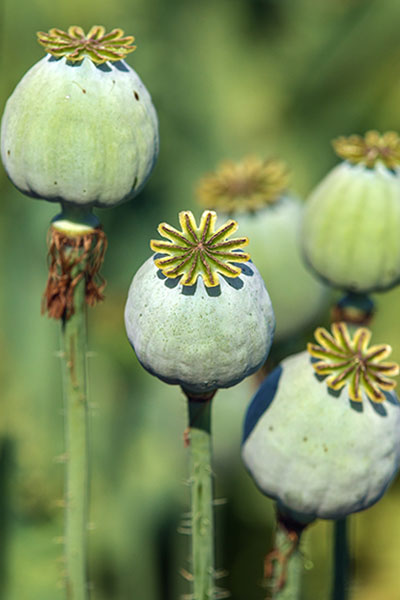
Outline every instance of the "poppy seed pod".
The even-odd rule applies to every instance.
[[[276,500],[281,510],[299,522],[308,522],[316,518],[339,519],[351,513],[368,508],[382,496],[399,468],[400,460],[400,406],[393,389],[396,383],[389,378],[400,371],[395,363],[381,362],[392,350],[386,345],[368,347],[370,332],[364,328],[358,329],[352,339],[344,322],[332,325],[332,334],[321,328],[316,330],[317,344],[309,344],[309,350],[285,359],[278,368],[267,377],[250,404],[245,420],[242,454],[245,465],[259,488],[264,494]]]
[[[144,368],[167,383],[181,385],[184,390],[193,394],[206,394],[219,388],[230,387],[258,369],[266,359],[271,344],[275,322],[271,302],[261,277],[256,268],[249,260],[249,255],[240,250],[249,241],[245,238],[226,239],[237,229],[237,224],[232,220],[215,230],[216,212],[204,211],[198,228],[191,211],[184,211],[179,214],[181,232],[163,222],[157,230],[169,241],[152,241],[151,247],[157,254],[146,261],[133,278],[125,309],[125,321],[128,338]]]
[[[106,35],[103,27],[94,26],[86,36],[80,27],[73,26],[66,32],[54,28],[48,33],[39,33],[38,37],[48,54],[31,68],[22,79],[7,102],[1,124],[1,153],[4,166],[11,180],[20,191],[30,196],[81,206],[100,206],[107,207],[121,203],[136,194],[144,184],[154,165],[158,151],[158,126],[156,113],[149,94],[137,74],[123,59],[134,49],[132,36],[123,37],[123,30],[115,29]]]
[[[215,172],[203,178],[199,183],[197,191],[199,202],[206,208],[217,210],[222,221],[231,216],[236,220],[241,228],[249,237],[249,251],[267,285],[274,308],[277,325],[274,337],[275,341],[286,339],[311,324],[322,311],[326,303],[327,295],[325,286],[315,279],[304,265],[301,254],[300,237],[300,229],[303,211],[302,203],[286,191],[289,179],[287,167],[282,160],[262,160],[256,157],[248,157],[237,163],[227,161],[221,164]]]
[[[327,175],[311,194],[306,204],[302,240],[305,259],[317,274],[332,285],[351,292],[364,293],[383,290],[394,286],[400,279],[400,179],[399,175],[400,155],[400,139],[393,131],[380,136],[376,131],[369,131],[364,138],[356,135],[334,141],[334,147],[339,156],[345,159]]]

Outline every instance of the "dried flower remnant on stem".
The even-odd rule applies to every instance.
[[[355,402],[362,402],[362,391],[364,391],[372,402],[380,403],[386,399],[383,391],[393,390],[397,383],[389,378],[399,373],[399,366],[393,362],[380,362],[389,356],[392,350],[390,346],[385,344],[368,347],[372,333],[366,328],[357,329],[352,338],[345,323],[341,322],[332,324],[332,333],[321,327],[316,329],[314,336],[319,344],[308,343],[308,350],[311,356],[322,360],[312,364],[318,375],[327,375],[326,384],[336,391],[348,385],[350,399]]]
[[[48,33],[42,32],[37,32],[38,41],[45,49],[48,53],[57,58],[65,57],[70,61],[75,62],[80,61],[87,55],[95,64],[101,64],[107,61],[117,61],[126,58],[127,54],[134,51],[137,47],[133,45],[134,40],[133,36],[124,36],[124,30],[117,28],[106,34],[104,26],[93,26],[90,30],[87,35],[81,27],[77,26],[70,26],[67,32],[57,28],[50,29]]]
[[[263,160],[257,157],[250,156],[240,162],[226,161],[220,164],[215,173],[205,176],[199,183],[197,190],[197,195],[200,203],[206,208],[217,209],[227,213],[234,212],[256,211],[267,205],[275,203],[287,187],[289,179],[287,166],[282,160]]]
[[[394,169],[400,167],[400,140],[399,135],[395,132],[389,131],[381,135],[379,132],[373,130],[366,132],[365,137],[358,135],[352,135],[348,137],[342,136],[332,141],[333,148],[338,156],[355,164],[363,164],[371,169],[379,160],[389,169]]]
[[[268,597],[279,598],[297,598],[300,588],[300,581],[303,568],[303,558],[299,548],[301,536],[307,525],[299,523],[291,518],[283,515],[278,507],[277,513],[275,539],[273,550],[265,557],[264,564],[264,576],[266,585],[269,589],[270,593]]]
[[[183,275],[180,283],[185,286],[195,285],[199,274],[207,287],[216,287],[219,283],[218,273],[228,277],[235,278],[241,274],[241,267],[231,263],[247,262],[250,258],[249,254],[235,251],[249,244],[246,237],[228,240],[226,239],[239,228],[235,220],[229,220],[215,231],[217,215],[214,211],[204,211],[198,228],[191,211],[181,211],[179,215],[179,220],[182,230],[180,231],[165,223],[161,223],[158,228],[158,232],[170,241],[156,240],[151,240],[150,245],[153,251],[169,255],[155,260],[155,264],[166,277],[173,278]]]
[[[103,292],[106,282],[99,272],[104,259],[107,243],[106,235],[102,229],[98,227],[87,233],[71,236],[51,226],[49,231],[48,244],[49,275],[42,302],[42,313],[47,313],[50,318],[68,320],[74,313],[74,292],[80,280],[85,279],[85,298],[87,305],[92,306],[104,299]]]

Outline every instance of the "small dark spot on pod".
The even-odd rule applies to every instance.
[[[9,155],[10,157],[11,152],[9,149],[7,152],[8,157]]]
[[[139,101],[139,94],[135,91],[134,90],[134,95],[136,100]]]
[[[54,185],[57,185],[57,181],[54,181]]]
[[[82,88],[82,91],[85,95],[86,93],[86,89]]]
[[[83,189],[83,193],[86,193],[86,189]]]
[[[306,442],[308,441],[308,439],[305,435],[305,437],[303,437],[303,441]]]
[[[328,448],[324,443],[323,448],[324,452],[328,452]]]
[[[269,425],[269,430],[272,431],[274,430],[272,429],[274,429],[272,425],[270,427]]]
[[[117,82],[114,80],[112,80],[112,83],[115,84]]]

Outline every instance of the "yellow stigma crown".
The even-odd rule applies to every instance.
[[[69,26],[68,32],[55,28],[50,29],[48,33],[42,32],[37,32],[38,42],[45,48],[46,52],[57,58],[66,57],[68,61],[76,62],[81,60],[87,56],[96,64],[101,64],[108,61],[118,61],[124,59],[128,53],[133,52],[136,48],[133,44],[134,40],[133,36],[124,36],[124,31],[121,29],[114,29],[106,35],[104,26],[93,26],[90,30],[87,35],[81,27],[77,26]]]
[[[229,220],[215,231],[217,215],[214,211],[204,211],[198,228],[192,211],[183,211],[179,213],[181,232],[166,223],[161,223],[158,228],[158,232],[169,241],[152,240],[150,244],[152,251],[168,255],[164,257],[155,259],[155,264],[166,277],[173,278],[183,275],[180,284],[187,286],[195,284],[200,274],[207,287],[216,287],[219,283],[218,273],[228,277],[234,278],[240,275],[242,269],[234,263],[247,262],[250,258],[249,254],[235,251],[249,244],[246,237],[227,240],[227,238],[239,228],[235,220]]]
[[[333,323],[330,333],[322,327],[317,328],[314,335],[319,344],[309,343],[307,348],[311,356],[322,360],[312,363],[317,375],[329,375],[325,381],[329,388],[338,390],[348,385],[349,397],[353,402],[362,402],[362,389],[372,402],[380,403],[386,399],[383,392],[393,390],[397,383],[389,377],[399,374],[399,366],[393,362],[380,362],[391,354],[392,348],[388,345],[376,345],[368,347],[372,333],[366,328],[358,328],[352,338],[344,322]]]
[[[392,169],[399,167],[400,163],[400,139],[397,133],[392,130],[381,135],[379,132],[372,130],[366,133],[364,137],[357,135],[352,135],[348,137],[342,136],[332,141],[333,148],[338,156],[355,164],[359,163],[371,168],[380,160],[387,168]]]

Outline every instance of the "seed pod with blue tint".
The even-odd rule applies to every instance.
[[[382,496],[398,470],[400,462],[400,406],[393,389],[396,383],[390,378],[398,374],[399,368],[395,363],[384,361],[392,349],[386,345],[369,346],[370,332],[365,328],[359,328],[352,337],[344,323],[332,324],[332,334],[320,327],[316,331],[316,344],[309,344],[307,351],[289,357],[267,377],[250,404],[245,421],[242,455],[245,465],[259,488],[264,494],[276,500],[283,513],[300,522],[306,523],[316,518],[339,519],[351,513],[368,508]]]
[[[188,427],[185,434],[185,442],[190,448],[190,464],[192,553],[191,598],[198,600],[220,596],[215,587],[213,492],[213,470],[211,462],[211,400],[218,388],[226,388],[234,385],[258,369],[265,361],[272,342],[275,321],[270,299],[261,276],[243,249],[248,243],[247,237],[229,238],[239,227],[232,219],[216,228],[217,214],[212,211],[203,211],[199,226],[190,210],[179,213],[180,231],[164,222],[157,228],[164,240],[151,240],[151,248],[156,254],[145,262],[135,275],[130,287],[125,309],[125,322],[128,338],[142,366],[165,383],[180,385],[188,400]]]
[[[237,223],[231,220],[216,229],[217,214],[212,211],[204,211],[198,227],[190,210],[179,213],[180,231],[163,222],[159,227],[159,233],[167,240],[151,241],[151,247],[156,255],[148,259],[135,275],[130,288],[125,310],[125,321],[128,337],[142,366],[165,382],[181,385],[185,390],[195,394],[209,393],[219,388],[230,387],[258,369],[266,359],[272,340],[275,322],[271,302],[260,274],[242,248],[248,244],[247,238],[227,238],[238,229]]]
[[[267,286],[274,307],[277,324],[274,340],[286,339],[313,323],[326,305],[326,288],[312,276],[304,265],[301,255],[299,234],[303,210],[302,203],[287,191],[289,179],[288,171],[284,162],[279,160],[265,160],[250,156],[239,162],[226,161],[217,168],[216,172],[206,176],[199,182],[197,193],[199,201],[205,208],[217,210],[222,221],[232,216],[249,237],[249,251]]]
[[[363,137],[356,135],[338,138],[333,143],[336,152],[344,160],[327,175],[311,194],[306,205],[302,238],[305,258],[316,273],[326,282],[350,292],[363,293],[384,290],[397,284],[400,278],[400,139],[396,133],[388,132],[383,135],[371,130]]]

